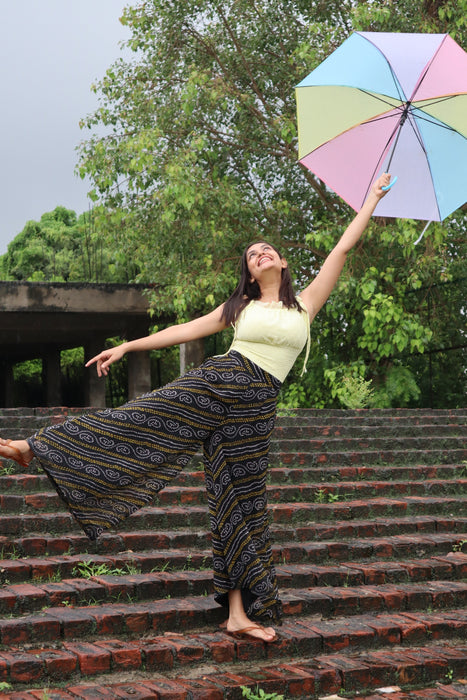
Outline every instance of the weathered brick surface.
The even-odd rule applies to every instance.
[[[272,443],[269,495],[274,543],[273,550],[286,617],[276,644],[266,645],[255,639],[234,639],[218,628],[226,613],[213,602],[209,526],[200,457],[151,506],[133,515],[117,530],[91,544],[62,507],[47,479],[33,463],[27,475],[15,464],[13,473],[0,476],[0,583],[0,682],[10,683],[11,690],[0,696],[17,700],[50,698],[59,700],[103,698],[214,700],[242,698],[241,685],[300,699],[357,693],[368,700],[388,696],[378,691],[387,685],[401,688],[389,696],[401,700],[467,697],[467,643],[467,478],[464,461],[467,457],[466,413],[462,411],[309,411],[279,420]],[[0,411],[0,434],[31,430],[51,421],[48,409]],[[55,423],[76,412],[61,408],[52,417]],[[94,571],[85,579],[83,564]]]

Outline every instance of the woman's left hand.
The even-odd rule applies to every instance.
[[[390,183],[391,179],[391,175],[387,173],[383,173],[374,183],[372,187],[372,192],[377,196],[378,200],[387,194],[387,190],[381,189],[384,187],[388,187]]]

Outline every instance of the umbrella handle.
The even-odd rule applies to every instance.
[[[388,191],[396,182],[398,178],[397,174],[392,180],[389,185],[385,186],[384,185],[381,189],[384,191]]]

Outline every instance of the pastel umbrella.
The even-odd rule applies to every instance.
[[[375,215],[441,221],[467,201],[467,54],[448,34],[424,34],[355,32],[296,87],[299,143],[299,161],[356,210],[360,209],[375,178],[384,171],[398,176],[398,182],[379,203]]]

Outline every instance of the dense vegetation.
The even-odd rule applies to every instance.
[[[208,310],[223,301],[235,283],[239,255],[246,243],[263,237],[282,247],[296,276],[298,288],[312,278],[353,213],[318,180],[298,166],[294,86],[354,30],[450,33],[463,47],[467,47],[467,1],[421,0],[417,1],[285,0],[188,0],[144,0],[127,9],[122,20],[130,29],[134,61],[117,61],[94,88],[100,99],[100,108],[82,122],[92,135],[81,145],[79,171],[93,180],[92,197],[98,207],[89,249],[83,248],[65,275],[60,256],[73,247],[80,226],[82,235],[90,221],[81,217],[71,227],[69,243],[59,246],[50,260],[33,269],[41,254],[25,252],[24,240],[15,254],[10,248],[2,270],[15,278],[44,279],[56,271],[65,279],[124,279],[161,285],[153,301],[154,313],[171,311],[181,321]],[[413,246],[425,222],[374,219],[361,245],[352,253],[337,289],[313,325],[313,349],[305,378],[292,374],[281,394],[284,405],[329,406],[358,393],[373,405],[457,405],[465,401],[466,207],[441,224],[431,224],[420,244]],[[365,393],[365,380],[371,380],[371,391]]]

